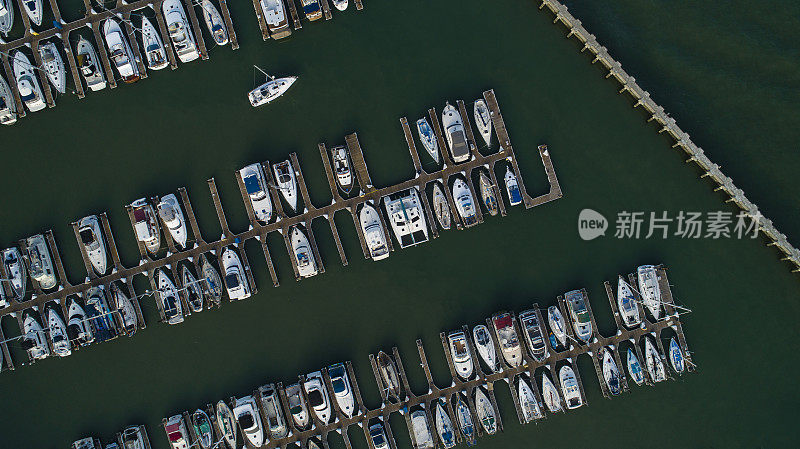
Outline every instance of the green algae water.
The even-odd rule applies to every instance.
[[[235,395],[244,395],[265,382],[287,381],[338,361],[352,360],[367,407],[380,403],[367,354],[398,345],[414,391],[423,393],[426,381],[417,363],[415,340],[422,337],[438,385],[450,384],[438,332],[476,324],[500,309],[522,310],[534,302],[546,307],[567,290],[586,287],[602,333],[613,333],[613,322],[602,283],[645,263],[666,263],[676,300],[694,311],[682,320],[698,371],[653,387],[637,388],[611,401],[603,398],[588,356],[578,360],[589,406],[533,425],[519,426],[507,388],[496,388],[505,432],[478,440],[481,448],[532,447],[794,447],[798,443],[796,402],[798,278],[763,239],[616,239],[613,222],[619,212],[736,211],[685,158],[605,75],[552,18],[533,1],[372,2],[361,11],[334,12],[334,21],[307,24],[285,41],[262,42],[251,1],[229,2],[241,49],[211,48],[210,59],[157,72],[136,84],[77,97],[57,96],[57,108],[29,115],[0,133],[2,245],[53,228],[72,283],[82,281],[83,265],[69,223],[85,215],[107,211],[124,264],[136,265],[138,254],[124,205],[141,196],[162,195],[186,186],[205,239],[215,240],[221,233],[205,180],[215,177],[232,231],[246,230],[248,223],[233,171],[256,160],[280,160],[297,151],[313,201],[319,206],[331,200],[316,143],[343,143],[343,135],[357,130],[374,185],[387,186],[414,175],[398,118],[413,120],[450,99],[475,100],[485,89],[495,89],[530,195],[544,194],[547,184],[536,147],[548,143],[564,198],[527,211],[518,208],[467,231],[450,231],[424,245],[396,252],[378,264],[363,259],[351,218],[341,213],[336,218],[350,265],[342,267],[328,226],[318,220],[313,227],[327,273],[297,283],[278,234],[268,240],[281,285],[273,289],[264,258],[255,241],[246,247],[260,292],[248,300],[191,316],[181,326],[160,325],[153,301],[142,301],[148,327],[133,338],[92,346],[60,361],[53,358],[0,375],[0,447],[64,447],[82,436],[95,435],[106,441],[128,424],[146,424],[154,449],[168,449],[160,418]],[[572,11],[605,46],[796,245],[800,240],[796,201],[800,107],[798,99],[798,55],[792,31],[798,29],[798,6],[793,2],[775,2],[780,15],[764,14],[742,0],[725,5],[625,0],[616,2],[569,1]],[[283,99],[265,108],[251,109],[244,94],[262,79],[253,72],[253,63],[276,75],[299,74],[300,80]],[[603,213],[613,223],[605,237],[586,242],[577,235],[577,216],[586,207]],[[404,421],[396,413],[390,421],[399,447],[411,447]],[[82,1],[59,2],[68,20],[80,16]],[[354,447],[367,448],[360,431],[350,428]],[[17,335],[16,322],[6,319],[1,322],[6,335]],[[332,447],[344,447],[340,436],[330,435]],[[24,355],[18,346],[14,351],[18,363]]]

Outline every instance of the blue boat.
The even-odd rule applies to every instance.
[[[554,350],[558,350],[559,346],[555,336],[551,331],[549,334],[549,339],[551,346]]]
[[[113,339],[118,335],[105,296],[104,291],[98,287],[94,287],[89,290],[85,309],[87,317],[93,329],[95,340],[101,342]]]
[[[681,350],[674,336],[670,341],[669,349],[670,359],[672,365],[675,371],[680,374],[684,371],[685,367],[684,358]]]
[[[516,177],[509,166],[508,166],[505,174],[504,179],[509,200],[511,206],[515,206],[522,203],[522,199],[518,184]]]
[[[628,370],[632,378],[637,385],[642,385],[644,381],[643,371],[641,365],[636,356],[631,349],[628,349],[627,354],[627,360]]]
[[[475,435],[472,416],[468,407],[459,393],[456,400],[456,413],[461,431],[468,446],[471,446],[475,444]]]

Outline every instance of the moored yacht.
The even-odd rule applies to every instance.
[[[87,86],[93,91],[98,91],[104,89],[107,85],[106,79],[102,69],[99,57],[93,45],[85,38],[81,36],[76,47],[76,54],[77,64],[86,82]]]
[[[105,292],[102,287],[91,287],[87,293],[88,297],[85,304],[85,309],[89,322],[92,327],[94,336],[96,341],[101,342],[107,341],[116,338],[117,334],[116,329],[112,315],[106,299]]]
[[[332,0],[332,2],[335,8],[340,11],[344,11],[347,9],[348,5],[348,0]]]
[[[658,280],[656,270],[653,265],[644,265],[637,268],[639,289],[639,293],[644,304],[657,321],[661,315],[661,292],[658,284]]]
[[[440,158],[437,140],[431,127],[426,118],[423,117],[417,120],[416,124],[420,141],[422,142],[423,146],[428,153],[438,165],[440,162]]]
[[[621,276],[618,278],[617,301],[619,312],[624,324],[629,328],[632,328],[639,325],[641,322],[638,306],[632,292],[630,285]]]
[[[457,109],[448,102],[442,113],[442,125],[446,139],[455,163],[460,163],[469,160],[470,155],[463,124],[461,116]]]
[[[490,113],[484,100],[479,98],[474,104],[474,116],[476,125],[487,146],[491,146],[492,123]]]
[[[67,328],[62,317],[57,311],[55,307],[47,307],[47,318],[50,336],[53,347],[53,353],[61,357],[65,357],[71,355],[71,345],[67,333]]]
[[[203,258],[203,261],[201,267],[202,272],[203,288],[208,300],[219,306],[222,295],[222,281],[218,271],[207,259]]]
[[[411,426],[413,431],[412,438],[414,449],[434,449],[434,444],[432,431],[428,423],[427,416],[425,410],[419,408],[412,411],[410,415]]]
[[[496,216],[498,212],[498,207],[497,198],[495,194],[494,186],[489,178],[482,169],[479,176],[479,183],[481,199],[486,209],[491,216]]]
[[[170,417],[164,424],[164,428],[168,438],[171,448],[172,449],[188,449],[190,445],[190,438],[187,430],[185,421],[182,415],[178,414]]]
[[[328,373],[331,381],[332,391],[334,397],[342,413],[349,418],[355,414],[355,403],[352,389],[348,373],[343,363],[338,363],[328,367]]]
[[[194,312],[199,312],[203,310],[204,300],[204,294],[200,283],[186,264],[181,266],[181,280],[186,292],[187,301],[193,313]]]
[[[248,94],[248,98],[252,106],[255,107],[272,102],[273,101],[281,96],[297,81],[298,77],[294,76],[288,76],[290,77],[274,78],[268,80],[268,81],[252,90]]]
[[[521,204],[522,202],[521,192],[520,192],[518,183],[515,175],[509,165],[506,169],[506,172],[504,176],[504,181],[506,186],[506,190],[509,200],[509,205],[514,206]]]
[[[536,361],[543,362],[548,356],[548,352],[543,329],[539,321],[538,316],[535,310],[531,309],[520,313],[519,318],[519,322],[531,355]]]
[[[138,317],[134,306],[131,300],[122,290],[117,283],[111,283],[110,292],[112,298],[121,319],[123,326],[124,333],[128,336],[133,336],[138,328]]]
[[[637,385],[642,385],[644,381],[644,377],[642,368],[640,363],[638,359],[632,350],[628,348],[627,355],[627,362],[628,372],[630,373],[631,377]]]
[[[444,230],[449,230],[451,226],[451,214],[448,202],[446,197],[442,190],[440,183],[437,180],[434,184],[432,195],[432,203],[434,211],[441,228]]]
[[[290,237],[294,257],[299,276],[302,278],[306,278],[314,276],[318,274],[317,263],[308,239],[303,231],[297,226],[292,226]]]
[[[309,405],[319,421],[327,425],[332,415],[332,408],[329,396],[322,377],[321,371],[316,371],[307,375],[303,385]]]
[[[50,349],[42,326],[32,312],[27,311],[23,313],[23,337],[22,346],[26,351],[31,361],[44,359],[50,355]]]
[[[298,189],[294,169],[289,159],[272,165],[278,189],[293,212],[297,209]]]
[[[551,413],[555,413],[562,410],[560,395],[554,384],[547,374],[543,372],[542,375],[542,397],[545,404]]]
[[[359,214],[359,221],[371,258],[376,261],[389,257],[389,249],[387,245],[387,237],[384,232],[379,213],[369,202],[365,202]]]
[[[38,234],[26,239],[26,243],[28,259],[28,264],[31,278],[36,281],[43,290],[48,290],[55,287],[57,283],[54,270],[53,262],[44,235]]]
[[[296,383],[286,387],[285,391],[286,401],[289,411],[296,426],[301,429],[307,428],[310,422],[310,416],[304,399],[302,393],[300,383]]]
[[[82,218],[78,223],[78,232],[82,247],[93,268],[98,275],[104,275],[107,270],[107,253],[103,235],[97,215],[91,215]]]
[[[186,248],[187,236],[187,230],[186,221],[179,202],[175,194],[171,193],[162,197],[157,205],[158,213],[164,225],[167,229],[174,242],[178,244],[181,248]]]
[[[288,435],[288,427],[283,413],[281,404],[278,393],[273,383],[258,387],[258,395],[265,422],[265,426],[268,433],[268,437],[274,439],[281,439]]]
[[[6,36],[13,26],[14,20],[14,9],[13,5],[12,0],[0,0],[0,34]]]
[[[42,68],[44,69],[48,79],[55,89],[60,93],[66,93],[66,75],[65,66],[61,55],[56,46],[53,42],[47,42],[39,46],[39,52],[42,62]]]
[[[122,445],[121,449],[146,449],[149,445],[149,441],[146,443],[147,438],[145,433],[144,426],[130,426],[123,430],[121,435]]]
[[[416,188],[412,187],[383,197],[384,207],[389,218],[391,228],[402,249],[426,242],[428,239],[428,230],[418,192]]]
[[[466,441],[467,445],[471,446],[475,444],[476,435],[471,412],[461,393],[458,393],[453,396],[454,409],[459,427],[463,436]]]
[[[539,404],[530,385],[523,375],[517,376],[518,381],[517,390],[520,405],[525,423],[528,423],[543,417]]]
[[[399,401],[402,399],[398,372],[394,362],[385,352],[379,351],[376,360],[380,375],[388,394]]]
[[[665,368],[660,354],[651,340],[650,336],[645,336],[645,362],[648,373],[654,382],[660,382],[665,380],[666,378]]]
[[[564,398],[568,409],[574,409],[583,405],[581,393],[576,378],[574,371],[570,366],[566,365],[559,370],[559,378],[561,385]]]
[[[161,241],[160,229],[158,223],[153,207],[147,202],[146,198],[140,198],[132,203],[131,206],[134,218],[134,230],[138,240],[143,242],[148,251],[154,255],[160,249]]]
[[[520,366],[523,360],[520,343],[514,326],[513,317],[508,313],[500,313],[492,317],[492,321],[502,354],[507,364],[513,368]]]
[[[8,282],[11,288],[12,294],[11,298],[21,302],[25,295],[27,281],[27,277],[24,263],[22,259],[22,255],[17,247],[12,247],[3,250],[3,262],[8,278],[2,282]]]
[[[264,224],[268,223],[272,219],[273,208],[269,193],[268,187],[261,163],[253,163],[239,170],[239,173],[250,201],[256,219]]]
[[[353,186],[353,177],[349,155],[346,146],[340,145],[330,149],[331,157],[333,164],[333,169],[336,176],[337,183],[339,187],[345,194],[349,193]]]
[[[216,416],[217,426],[221,434],[221,438],[225,441],[230,449],[237,448],[238,433],[236,430],[236,422],[233,413],[228,405],[222,399],[216,403]]]
[[[42,22],[43,16],[42,0],[24,0],[22,3],[25,11],[28,16],[33,23],[37,26],[41,26]]]
[[[302,7],[303,11],[308,19],[311,21],[319,20],[322,16],[322,11],[320,6],[318,0],[300,0]]]
[[[221,14],[210,0],[202,0],[201,6],[205,23],[216,44],[222,46],[228,44],[228,35]]]
[[[67,334],[71,341],[76,343],[81,346],[86,346],[90,344],[94,341],[94,336],[83,307],[73,298],[67,300],[68,317],[67,326]]]
[[[173,46],[178,57],[183,63],[187,63],[196,59],[200,56],[197,50],[197,45],[184,9],[180,0],[164,0],[162,6],[162,10]]]
[[[42,90],[36,78],[34,71],[35,67],[30,62],[27,56],[24,52],[19,50],[14,53],[13,62],[13,68],[15,79],[21,100],[29,110],[31,112],[36,112],[45,108],[46,104],[44,100]]]
[[[263,428],[257,404],[253,396],[246,396],[244,397],[235,399],[232,411],[235,418],[241,430],[245,437],[253,447],[259,447],[263,445],[265,441]]]
[[[609,348],[601,348],[602,371],[604,380],[609,390],[612,395],[617,395],[621,392],[620,377],[620,373]]]
[[[445,449],[449,449],[455,446],[456,442],[452,421],[445,408],[441,400],[436,400],[434,407],[434,419],[436,428],[441,444]]]
[[[548,321],[551,330],[562,347],[566,347],[567,336],[566,329],[566,324],[563,316],[560,310],[557,306],[550,306],[548,309]]]
[[[166,321],[171,325],[182,323],[184,318],[181,301],[176,286],[163,269],[159,269],[157,274],[158,296],[161,302]]]
[[[489,399],[488,396],[481,387],[475,388],[474,401],[477,416],[480,423],[486,433],[492,435],[496,433],[497,429],[497,417],[493,405]]]
[[[0,75],[0,124],[9,125],[16,123],[17,119],[17,107],[15,99],[9,86],[4,78]],[[1,2],[6,0],[0,0]]]
[[[458,376],[465,380],[469,380],[472,376],[474,369],[473,361],[469,349],[466,336],[463,331],[455,331],[449,333],[447,337],[449,345],[451,356],[457,372]]]
[[[274,39],[280,39],[291,35],[291,29],[289,24],[285,7],[282,0],[260,0],[261,7],[270,35]]]
[[[141,36],[147,67],[152,70],[160,70],[166,67],[169,63],[164,44],[158,31],[152,23],[146,16],[142,16]]]
[[[473,340],[474,340],[477,352],[486,365],[493,372],[500,372],[500,364],[498,359],[493,341],[491,339],[488,328],[485,325],[481,324],[473,327]]]
[[[389,449],[385,430],[382,423],[378,422],[370,426],[368,432],[371,445],[375,449]],[[308,442],[315,444],[312,439]]]
[[[680,374],[684,371],[685,365],[683,353],[675,337],[672,337],[670,341],[669,350],[669,358],[672,366],[675,371]]]
[[[201,449],[212,449],[214,442],[213,430],[210,418],[206,412],[201,409],[197,409],[191,416],[191,422],[195,435],[197,436],[196,441]]]
[[[103,24],[103,31],[107,47],[110,54],[110,58],[124,82],[131,83],[138,81],[140,77],[139,69],[130,46],[121,29],[118,20],[112,17],[105,20]]]
[[[243,265],[236,251],[230,248],[226,248],[222,255],[222,259],[225,283],[226,289],[230,300],[242,300],[250,297],[251,293],[250,286],[244,271]]]
[[[592,328],[591,317],[586,305],[584,296],[580,290],[574,290],[566,293],[564,297],[568,309],[571,316],[574,330],[577,337],[581,340],[586,343],[590,342],[592,334]]]
[[[478,223],[475,202],[471,190],[465,181],[460,177],[456,177],[452,189],[453,199],[457,210],[463,222],[465,227],[469,227]]]

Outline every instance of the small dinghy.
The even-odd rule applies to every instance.
[[[138,317],[132,301],[128,297],[116,283],[111,283],[110,292],[122,321],[124,331],[127,336],[133,336],[137,330],[138,324]]]
[[[460,177],[456,177],[452,189],[452,194],[456,209],[463,222],[465,227],[468,227],[477,224],[477,213],[474,199],[471,191],[465,180]]]
[[[248,98],[252,107],[257,107],[272,102],[284,94],[297,81],[298,77],[294,76],[279,78],[271,77],[256,67],[260,71],[266,76],[268,80],[248,93]]]
[[[212,426],[211,422],[206,412],[198,408],[192,415],[191,423],[193,427],[195,434],[197,437],[197,442],[202,449],[212,449],[214,442]]]
[[[182,323],[184,320],[181,302],[176,288],[174,283],[164,271],[159,269],[157,274],[158,296],[161,302],[166,321],[171,325]]]
[[[37,26],[41,26],[42,22],[43,15],[42,0],[25,0],[22,2],[25,11],[28,16],[33,23]]]
[[[569,366],[562,366],[559,372],[559,377],[564,398],[568,409],[575,409],[583,405],[582,397],[574,370]]]
[[[485,432],[490,435],[495,434],[497,430],[497,419],[494,408],[486,393],[484,392],[483,388],[478,387],[475,391],[475,406],[478,419]]]
[[[65,357],[71,355],[71,347],[69,339],[67,336],[67,329],[64,321],[54,307],[47,308],[47,316],[50,338],[53,348],[53,352],[60,357]]]
[[[420,118],[416,123],[419,137],[425,149],[438,165],[440,162],[440,158],[437,140],[431,127],[426,118]]]
[[[201,4],[204,19],[208,29],[216,44],[222,46],[228,44],[228,36],[222,17],[217,9],[210,0],[203,0]]]
[[[398,372],[393,360],[383,351],[379,351],[377,358],[377,363],[381,378],[390,396],[394,396],[399,402],[401,399],[400,384],[398,374]]]
[[[561,346],[566,347],[567,338],[566,329],[566,324],[563,316],[557,306],[550,306],[548,309],[548,322],[553,333]]]
[[[454,435],[452,421],[447,413],[441,400],[437,400],[436,403],[434,412],[436,429],[442,445],[445,449],[449,449],[455,446],[456,442],[455,433]]]
[[[7,35],[13,26],[14,20],[14,9],[13,5],[12,0],[0,0],[0,34]]]
[[[345,11],[347,8],[349,3],[348,0],[332,0],[334,6],[337,10],[341,11]]]
[[[451,214],[447,199],[443,192],[439,182],[434,183],[432,199],[434,212],[440,225],[443,230],[449,230],[451,226]]]
[[[359,222],[361,226],[364,237],[372,259],[376,261],[389,257],[389,249],[387,245],[387,240],[380,218],[379,213],[370,203],[366,202],[359,213]]]
[[[518,384],[517,386],[520,405],[525,423],[528,423],[532,421],[543,417],[540,407],[531,387],[525,378],[521,376],[518,376]]]
[[[504,176],[504,180],[509,201],[511,206],[515,206],[521,204],[522,199],[518,184],[516,177],[510,167],[506,168],[506,172]]]
[[[492,340],[488,328],[482,324],[474,327],[473,330],[473,337],[478,354],[486,365],[493,372],[500,372],[500,367],[499,360],[497,356],[495,347]]]
[[[684,356],[678,343],[673,336],[670,341],[669,349],[670,359],[671,364],[674,370],[679,374],[683,372],[685,368]]]
[[[638,306],[633,295],[630,285],[621,276],[618,278],[617,301],[619,310],[622,320],[626,327],[631,328],[638,326],[641,322]]]
[[[349,194],[353,186],[353,178],[350,160],[346,146],[339,145],[330,149],[331,157],[333,164],[333,168],[335,173],[338,186],[345,194]]]
[[[233,449],[237,448],[237,431],[234,416],[230,408],[224,401],[220,400],[216,405],[216,417],[218,428],[222,435],[222,439],[227,443],[229,448]]]
[[[13,70],[15,79],[21,100],[29,110],[31,112],[36,112],[42,110],[47,106],[43,98],[42,90],[34,73],[34,67],[24,52],[20,51],[15,51],[13,59]]]
[[[555,413],[562,410],[561,401],[558,391],[555,386],[546,373],[542,373],[542,396],[545,404],[551,413]]]
[[[475,444],[475,430],[471,413],[461,394],[456,394],[454,399],[455,405],[455,412],[461,433],[466,441],[467,445],[471,446]]]
[[[99,57],[93,45],[85,38],[81,36],[78,41],[76,55],[78,65],[88,87],[93,91],[98,91],[104,89],[107,85]]]
[[[18,117],[16,103],[10,87],[4,78],[0,75],[0,123],[6,125],[11,125],[16,123]],[[5,0],[0,0],[1,2]]]
[[[491,146],[492,123],[489,111],[485,102],[483,99],[478,99],[474,104],[474,116],[477,127],[487,146]]]
[[[278,189],[293,212],[297,210],[298,191],[295,172],[290,161],[286,160],[272,165]]]
[[[27,282],[27,277],[25,268],[20,251],[15,247],[7,248],[3,253],[3,262],[7,275],[11,281],[7,282],[10,286],[13,294],[10,298],[20,301],[24,298]]]
[[[39,46],[39,51],[42,61],[42,66],[46,73],[48,79],[56,90],[60,93],[66,93],[66,73],[64,63],[59,51],[53,42],[47,42]]]
[[[644,381],[643,371],[640,363],[638,359],[632,350],[628,348],[627,355],[627,363],[628,371],[636,384],[641,386]]]
[[[609,390],[612,395],[617,395],[621,392],[620,379],[620,372],[609,349],[606,348],[601,349],[602,367],[602,371],[605,382]]]
[[[495,195],[494,185],[492,183],[490,179],[483,170],[480,171],[479,180],[480,192],[483,204],[488,212],[491,216],[496,216],[498,212],[498,208],[497,199]]]
[[[142,16],[141,37],[144,50],[147,67],[152,70],[160,70],[166,67],[169,63],[164,45],[160,35],[158,31],[146,16]]]
[[[207,259],[203,258],[203,262],[201,267],[203,274],[204,281],[203,285],[205,294],[210,301],[219,306],[222,295],[222,282],[219,273]]]
[[[203,310],[203,303],[204,295],[200,283],[191,271],[186,265],[182,265],[181,271],[181,275],[183,286],[185,289],[188,302],[191,308],[192,312],[199,312]]]
[[[645,360],[647,369],[651,379],[655,382],[660,382],[666,379],[665,369],[660,354],[652,342],[650,337],[645,336]]]

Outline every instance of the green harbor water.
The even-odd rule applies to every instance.
[[[422,337],[438,385],[451,382],[438,334],[468,324],[473,326],[500,309],[522,310],[534,302],[546,307],[567,290],[586,287],[602,333],[613,333],[613,321],[602,283],[645,263],[667,264],[676,300],[693,311],[681,319],[698,371],[654,387],[637,388],[613,400],[604,399],[588,356],[578,360],[589,406],[524,427],[518,423],[508,389],[498,384],[497,391],[505,432],[478,440],[481,448],[536,447],[797,447],[797,319],[800,309],[798,276],[763,239],[614,239],[614,222],[618,212],[737,211],[672,143],[596,64],[536,2],[524,0],[439,2],[366,0],[363,12],[351,7],[328,22],[307,23],[287,40],[262,42],[251,1],[229,1],[241,49],[211,48],[210,59],[156,72],[134,85],[56,98],[57,107],[33,114],[0,131],[0,241],[4,244],[53,228],[71,281],[80,282],[85,270],[69,223],[87,214],[107,211],[124,264],[135,265],[139,256],[124,205],[142,196],[162,195],[186,186],[205,239],[214,241],[221,233],[205,180],[215,177],[232,231],[246,230],[248,223],[233,171],[254,161],[277,160],[297,151],[314,204],[328,204],[331,199],[316,143],[344,143],[343,135],[357,130],[374,185],[387,186],[414,176],[399,118],[417,119],[434,105],[440,111],[446,100],[474,101],[485,89],[494,88],[530,194],[546,193],[547,182],[536,147],[548,143],[564,198],[527,211],[519,207],[470,230],[444,232],[440,238],[411,249],[396,251],[380,264],[364,260],[350,216],[340,213],[335,217],[350,265],[342,267],[328,224],[317,220],[313,227],[327,272],[296,283],[283,243],[277,233],[268,240],[281,285],[273,288],[260,246],[250,241],[246,248],[260,292],[251,299],[192,316],[179,326],[160,324],[153,300],[142,301],[148,327],[138,334],[0,374],[0,447],[66,448],[74,440],[91,434],[105,441],[129,424],[146,424],[154,449],[168,449],[161,418],[232,396],[246,395],[263,382],[292,382],[296,376],[342,360],[352,360],[367,407],[380,403],[367,354],[398,346],[415,392],[427,389],[414,342]],[[792,1],[707,3],[647,0],[571,1],[570,8],[650,94],[795,244],[800,244],[796,171],[800,164],[800,58],[795,35],[800,26],[800,5]],[[277,75],[299,74],[300,80],[282,100],[254,111],[244,96],[258,81],[253,63]],[[578,238],[577,216],[584,207],[599,211],[612,221],[606,236],[587,242]],[[390,421],[399,447],[411,447],[404,420],[397,413]],[[79,0],[59,1],[66,19],[76,19],[84,8]],[[349,431],[356,449],[368,447],[360,429]],[[15,320],[1,321],[7,336],[19,335]],[[331,447],[344,448],[340,435],[330,435]],[[23,361],[24,351],[14,346],[15,361]]]

